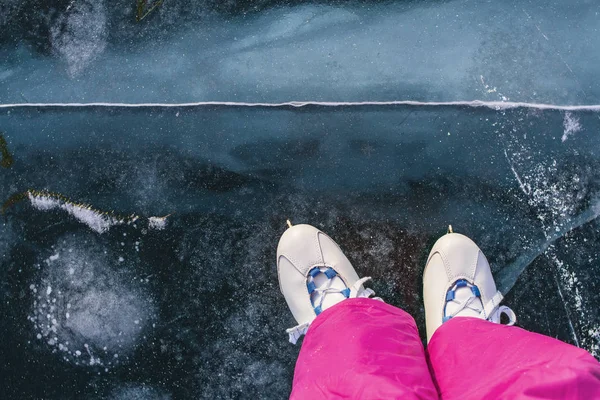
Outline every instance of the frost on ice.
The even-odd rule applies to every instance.
[[[163,230],[166,227],[167,217],[150,217],[148,220],[148,225],[149,229]]]
[[[578,117],[569,112],[566,112],[564,117],[563,124],[564,131],[561,140],[564,143],[568,138],[581,130],[581,126]]]
[[[67,62],[69,75],[73,77],[78,76],[97,56],[103,52],[106,46],[108,34],[105,7],[103,0],[92,1],[88,0],[77,0],[69,5],[66,12],[60,16],[50,30],[50,39],[54,52]]]
[[[86,225],[97,233],[106,233],[112,226],[125,224],[129,225],[134,224],[139,220],[144,218],[136,215],[132,215],[127,217],[120,217],[114,214],[100,211],[95,209],[88,205],[75,203],[60,195],[46,192],[28,191],[25,194],[31,205],[35,208],[42,211],[48,211],[56,209],[64,210],[80,222]],[[168,215],[163,217],[149,217],[147,221],[149,229],[162,230],[166,227]]]
[[[63,199],[57,196],[45,193],[40,193],[29,191],[27,194],[31,205],[38,210],[47,211],[55,209],[60,209],[64,210],[79,221],[85,224],[98,233],[103,233],[109,230],[111,226],[124,222],[106,214],[104,214],[85,205],[74,204]]]
[[[144,384],[127,384],[127,385],[113,389],[110,398],[114,400],[168,400],[172,398],[172,396],[159,388]]]
[[[599,203],[595,188],[598,177],[596,163],[580,154],[575,154],[557,161],[556,155],[550,152],[541,151],[539,146],[523,144],[525,140],[516,135],[507,144],[505,154],[514,175],[532,210],[537,216],[545,242],[537,248],[536,258],[541,256],[553,271],[556,283],[556,289],[567,312],[571,338],[574,344],[591,352],[594,356],[598,356],[598,341],[592,326],[596,317],[594,308],[587,299],[593,296],[582,280],[582,270],[578,267],[576,258],[565,256],[564,249],[577,246],[582,249],[582,244],[571,238],[572,232],[598,217]],[[563,122],[564,132],[562,142],[581,129],[578,118],[567,111]],[[559,243],[564,243],[563,249],[559,251]]]
[[[30,286],[34,300],[29,318],[36,331],[36,337],[67,361],[79,365],[100,366],[108,368],[122,362],[135,348],[156,319],[156,308],[152,297],[141,281],[136,281],[130,272],[114,261],[116,257],[104,248],[90,236],[79,234],[61,239],[55,247],[55,253],[58,257],[50,256],[41,263],[42,273],[40,281]]]

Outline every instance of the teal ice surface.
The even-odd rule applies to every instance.
[[[2,109],[0,121],[16,163],[0,176],[3,194],[33,189],[50,191],[119,215],[168,216],[165,230],[151,230],[142,223],[111,227],[107,233],[98,234],[64,210],[44,211],[25,201],[10,208],[0,242],[8,251],[3,259],[3,292],[11,308],[1,310],[15,320],[5,346],[22,346],[11,355],[22,363],[16,368],[48,379],[42,387],[50,393],[58,389],[45,371],[31,367],[41,352],[44,365],[60,375],[78,372],[69,389],[74,396],[95,391],[111,393],[143,380],[157,384],[147,390],[183,396],[234,397],[271,388],[275,398],[287,394],[297,348],[289,347],[282,332],[294,323],[277,288],[274,249],[287,219],[318,226],[336,238],[362,276],[374,276],[374,289],[390,303],[409,310],[423,329],[420,280],[428,248],[449,225],[473,238],[488,255],[500,289],[507,294],[507,304],[516,310],[522,326],[581,346],[598,356],[597,226],[599,179],[597,112],[525,109],[496,110],[484,107],[419,106],[287,107],[204,106],[175,108],[153,107],[131,109],[122,107],[18,108]],[[68,341],[70,351],[51,353]],[[13,381],[14,393],[28,392]],[[108,357],[118,348],[118,362]],[[170,364],[169,373],[157,367]],[[118,331],[130,332],[126,341]],[[72,280],[68,265],[75,265]],[[41,303],[55,309],[39,309]]]
[[[261,11],[218,13],[211,2],[165,2],[147,20],[134,24],[132,1],[119,0],[115,2],[79,0],[67,11],[52,11],[51,2],[46,6],[28,7],[24,4],[7,8],[2,38],[0,76],[3,103],[41,102],[130,102],[253,101],[276,102],[294,100],[344,101],[393,100],[453,101],[458,100],[506,100],[556,104],[600,104],[600,44],[597,38],[599,5],[592,1],[455,1],[341,2],[334,5],[298,1],[296,6],[263,7],[270,2],[254,2]],[[246,2],[228,2],[243,9]],[[53,57],[39,57],[40,50]]]
[[[102,215],[68,206],[43,211],[43,203],[25,200],[7,209],[0,231],[1,354],[0,381],[7,398],[260,398],[288,396],[298,347],[288,345],[284,330],[295,324],[276,285],[275,248],[287,220],[319,226],[339,243],[361,276],[374,276],[373,287],[387,302],[410,311],[424,333],[420,278],[429,248],[448,225],[476,240],[488,258],[507,304],[516,311],[521,326],[581,346],[599,358],[598,234],[600,150],[597,76],[596,5],[591,2],[568,3],[507,2],[369,2],[329,5],[300,2],[293,6],[262,2],[235,4],[227,12],[211,3],[184,7],[179,2],[166,2],[141,24],[132,23],[131,4],[81,1],[27,10],[18,2],[2,2],[0,48],[0,126],[14,160],[12,167],[0,170],[0,191],[5,197],[32,189],[58,193],[114,215],[142,217],[134,224],[115,225],[101,235],[85,224]],[[239,102],[285,102],[297,100],[343,102],[415,100],[426,104],[266,106],[250,107]],[[12,103],[167,103],[171,106],[16,106]],[[169,215],[164,230],[149,229],[147,217]],[[215,101],[238,102],[234,105],[172,106],[177,103]],[[459,105],[434,105],[438,102],[464,102]]]

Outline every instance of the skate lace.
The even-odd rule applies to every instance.
[[[322,305],[325,299],[326,295],[331,294],[343,294],[347,298],[368,298],[376,293],[371,289],[362,287],[364,283],[371,279],[371,277],[364,277],[355,282],[351,287],[346,289],[340,290],[336,288],[331,288],[331,285],[334,279],[329,279],[326,288],[314,288],[313,293],[321,294],[320,299],[318,306],[314,307],[317,315],[322,311]],[[375,299],[381,300],[381,298],[376,297]]]
[[[445,322],[453,317],[461,314],[464,310],[469,309],[479,313],[480,318],[496,323],[501,323],[501,318],[504,314],[508,319],[506,325],[513,326],[516,322],[516,315],[513,310],[506,306],[501,306],[500,303],[503,298],[502,294],[498,291],[490,298],[486,304],[484,304],[478,287],[469,283],[465,280],[458,280],[452,288],[447,292],[446,299],[446,307],[449,302],[457,304],[455,311],[448,315],[445,306],[443,322]],[[460,302],[455,299],[455,292],[461,288],[470,288],[471,292],[471,296]]]

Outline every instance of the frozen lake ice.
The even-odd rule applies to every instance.
[[[275,102],[295,100],[341,101],[392,100],[450,101],[459,100],[505,100],[555,104],[600,104],[600,83],[597,78],[600,61],[600,43],[597,39],[599,4],[586,0],[562,1],[519,0],[474,2],[467,0],[437,1],[306,1],[298,0],[166,1],[145,20],[135,24],[135,0],[96,1],[82,0],[23,1],[3,0],[0,4],[1,49],[0,79],[2,103],[44,102],[134,102],[254,101]]]
[[[134,3],[78,0],[41,3],[1,0],[0,5],[0,129],[2,133],[0,187],[6,202],[0,232],[0,333],[0,385],[7,398],[173,399],[177,398],[286,398],[299,348],[288,344],[284,329],[295,324],[277,287],[275,249],[287,219],[320,227],[339,243],[361,276],[373,276],[373,289],[385,300],[412,313],[424,335],[421,277],[428,249],[449,225],[475,239],[490,260],[499,288],[524,327],[582,347],[600,359],[599,223],[600,205],[600,98],[596,5],[590,2],[396,2],[252,2],[202,3],[166,2],[137,24]]]
[[[597,112],[445,106],[171,107],[6,108],[0,115],[14,162],[0,177],[5,194],[34,189],[63,204],[75,204],[89,212],[84,220],[33,193],[6,207],[2,287],[7,303],[0,309],[8,321],[4,350],[12,367],[5,378],[24,370],[38,375],[46,396],[63,387],[55,383],[56,374],[69,376],[72,394],[113,393],[117,386],[151,382],[160,386],[146,390],[161,395],[233,398],[271,390],[274,397],[286,397],[298,348],[288,344],[283,332],[293,321],[277,288],[274,251],[287,219],[314,224],[329,232],[340,244],[361,274],[374,277],[373,287],[386,301],[409,310],[423,329],[420,279],[429,245],[450,225],[474,238],[487,254],[507,303],[518,312],[520,326],[576,344],[599,356],[598,271],[599,156]],[[98,231],[94,217],[126,221]],[[9,385],[16,393],[30,393],[33,389],[14,377]],[[148,218],[153,215],[166,216],[160,229],[149,229]]]

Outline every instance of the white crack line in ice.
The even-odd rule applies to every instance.
[[[572,321],[568,307],[566,305],[567,303],[560,287],[560,283],[558,280],[557,276],[555,274],[554,278],[557,288],[558,293],[561,299],[561,303],[563,304],[567,318],[574,342],[577,347],[581,347],[580,344],[575,328]]]
[[[554,243],[561,238],[573,230],[578,228],[594,220],[600,216],[600,203],[597,202],[584,212],[578,215],[567,224],[562,224],[559,230],[549,230],[542,220],[543,233],[546,240],[540,245],[530,251],[519,256],[516,260],[501,271],[497,280],[499,284],[500,291],[507,294],[513,287],[521,273],[538,257],[544,253],[547,257],[556,268],[556,272],[560,275],[560,279],[564,281],[570,272],[564,266],[563,262],[559,260],[555,254],[551,252]],[[570,310],[569,310],[560,286],[559,277],[555,275],[554,278],[557,286],[557,290],[563,304],[568,321],[569,326],[574,342],[577,347],[581,347],[579,339],[572,320]],[[530,190],[527,189],[513,165],[506,149],[503,150],[507,161],[521,189],[526,196],[530,196]],[[581,307],[582,303],[576,287],[576,310],[578,311],[580,320],[585,320],[586,313]],[[576,278],[570,285],[575,285]]]
[[[525,195],[529,195],[531,193],[527,189],[516,170],[513,165],[509,157],[506,149],[504,149],[504,153],[507,161],[516,179],[519,184],[520,188],[523,192]]]
[[[510,264],[499,273],[497,278],[499,290],[503,293],[508,293],[513,287],[521,273],[539,256],[548,250],[552,244],[570,232],[594,220],[600,216],[600,207],[595,206],[590,208],[573,219],[567,224],[563,225],[562,229],[554,234],[547,236],[545,241],[536,247],[531,249],[527,252],[520,255],[514,262]]]
[[[496,110],[503,110],[517,108],[526,108],[542,110],[581,111],[589,111],[596,112],[600,111],[600,105],[561,105],[537,103],[502,101],[484,101],[480,100],[464,101],[431,102],[404,100],[396,101],[380,101],[346,102],[308,101],[294,101],[274,103],[264,102],[246,102],[212,101],[177,103],[121,103],[101,102],[79,103],[24,103],[0,104],[0,109],[7,108],[21,108],[30,107],[34,108],[51,107],[108,107],[141,108],[151,107],[160,108],[215,106],[254,107],[298,107],[314,106],[337,107],[360,106],[428,106],[432,107],[443,106],[484,107]]]
[[[551,42],[549,38],[542,30],[538,24],[534,22],[534,20],[529,13],[527,13],[524,8],[523,11],[526,15],[532,22],[538,31],[544,38],[547,42],[548,41],[558,57],[570,72],[579,85],[579,90],[586,96],[588,96],[577,76],[573,70],[562,55]]]

